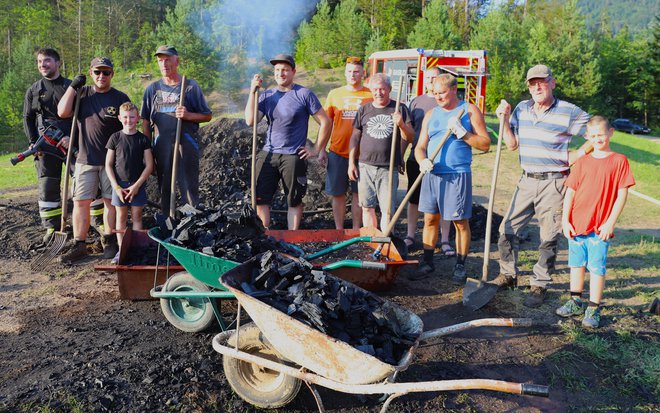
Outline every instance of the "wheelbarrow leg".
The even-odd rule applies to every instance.
[[[407,393],[393,393],[392,395],[391,393],[384,403],[380,411],[380,413],[385,413],[387,410],[390,404],[394,399],[404,395]]]
[[[319,413],[325,413],[325,411],[323,403],[321,397],[313,383],[307,382],[309,381],[304,381],[304,382],[307,386],[312,394],[316,402]]]
[[[227,327],[223,319],[221,310],[222,306],[222,300],[219,300],[219,304],[218,305],[218,300],[212,299],[211,301],[213,309],[213,311],[217,321],[221,328],[221,331],[226,331]]]

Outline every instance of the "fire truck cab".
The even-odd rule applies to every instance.
[[[376,52],[369,56],[368,73],[370,77],[376,73],[386,73],[392,80],[392,98],[398,98],[399,83],[402,78],[404,82],[401,101],[407,104],[415,97],[424,93],[425,89],[423,72],[428,68],[439,67],[440,71],[453,74],[458,79],[458,91],[459,97],[467,102],[475,104],[484,113],[487,73],[486,50],[453,51],[449,50],[427,50],[420,48]]]

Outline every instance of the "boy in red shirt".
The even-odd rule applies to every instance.
[[[629,187],[633,186],[635,182],[627,159],[624,155],[611,151],[609,144],[613,131],[607,119],[601,116],[594,116],[587,124],[587,132],[585,136],[594,147],[594,151],[589,155],[581,157],[574,165],[565,184],[567,188],[563,206],[562,226],[564,235],[568,238],[569,246],[570,288],[571,299],[555,311],[558,316],[567,317],[584,314],[583,326],[594,328],[598,327],[600,320],[600,305],[605,279],[607,251],[609,246],[609,239],[613,237],[614,226],[626,202]],[[590,271],[590,300],[586,309],[581,297],[584,285],[585,268]]]

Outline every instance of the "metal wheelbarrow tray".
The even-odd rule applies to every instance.
[[[400,269],[406,265],[417,264],[418,260],[404,260],[392,243],[383,244],[369,241],[368,245],[375,250],[382,245],[381,255],[386,261],[376,262],[363,262],[368,266],[357,271],[353,268],[346,266],[335,268],[330,264],[325,268],[332,274],[370,291],[383,291],[389,289],[394,283]],[[370,227],[364,227],[359,229],[334,230],[330,229],[312,230],[270,230],[265,233],[279,240],[292,244],[319,242],[343,242],[358,237],[384,237],[378,229]],[[380,266],[374,265],[372,269],[368,264],[379,264]]]
[[[483,379],[446,380],[406,383],[394,383],[397,373],[406,369],[412,361],[414,352],[420,342],[480,326],[522,327],[531,325],[531,319],[481,319],[424,332],[422,320],[415,314],[386,300],[383,304],[393,310],[402,328],[417,336],[417,340],[403,355],[397,365],[391,365],[361,351],[342,341],[327,335],[285,314],[243,291],[240,284],[250,280],[255,258],[225,273],[221,278],[223,283],[239,302],[239,319],[241,308],[245,309],[254,323],[215,335],[212,347],[224,356],[223,363],[228,380],[235,391],[248,402],[261,408],[277,408],[285,405],[294,399],[303,381],[314,395],[320,412],[324,411],[321,399],[313,386],[318,385],[342,392],[356,394],[389,394],[380,412],[385,412],[393,398],[414,392],[480,389],[548,397],[548,386]],[[248,345],[240,338],[247,335]]]

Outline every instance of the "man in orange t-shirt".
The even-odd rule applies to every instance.
[[[343,229],[346,210],[346,193],[349,183],[348,175],[349,155],[349,146],[353,122],[358,109],[363,104],[373,99],[370,90],[363,86],[364,70],[362,58],[350,57],[346,61],[345,75],[347,84],[343,86],[330,91],[326,100],[325,109],[333,123],[329,153],[323,150],[319,153],[319,160],[326,168],[326,191],[332,198],[333,213],[336,229]],[[357,181],[351,181],[352,202],[351,211],[353,228],[360,228],[362,224],[362,211],[359,205],[357,185]]]

